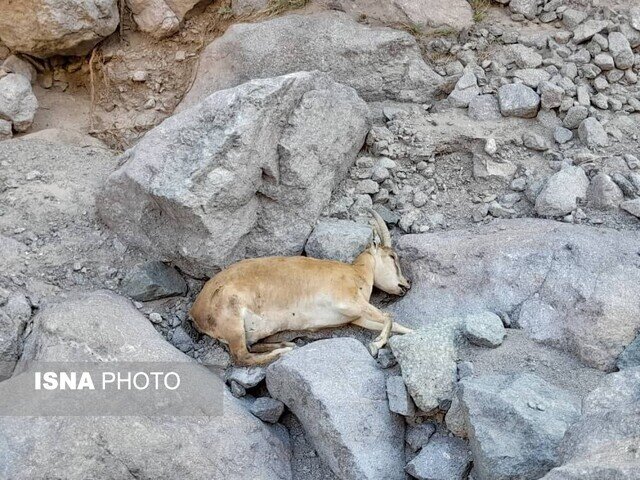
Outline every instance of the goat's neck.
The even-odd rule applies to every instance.
[[[373,288],[375,264],[375,256],[368,250],[366,250],[353,261],[352,265],[358,274],[358,275],[364,282],[363,289],[367,299],[369,299]]]

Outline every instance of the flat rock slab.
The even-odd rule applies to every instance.
[[[195,479],[210,478],[220,480],[254,478],[276,480],[291,479],[290,453],[287,443],[247,411],[245,407],[225,390],[223,394],[223,415],[165,416],[160,415],[99,417],[77,416],[23,417],[0,416],[0,443],[2,447],[3,477],[18,480],[40,478],[62,478],[73,480],[92,478],[118,479],[125,478],[172,478]],[[74,297],[46,308],[34,318],[33,329],[26,342],[18,368],[29,368],[28,361],[57,362],[155,362],[190,363],[194,361],[168,344],[151,324],[127,299],[105,290]],[[211,392],[220,388],[221,380],[203,368],[200,383],[204,392]],[[0,383],[0,398],[7,397],[22,374]]]
[[[466,425],[474,461],[474,478],[481,480],[504,480],[516,478],[530,480],[538,479],[556,465],[558,460],[557,448],[569,426],[580,417],[580,399],[545,382],[531,373],[514,375],[491,375],[463,380],[458,393],[463,420]]]
[[[294,72],[319,70],[327,73],[335,80],[355,88],[360,96],[368,101],[391,99],[400,101],[423,102],[431,100],[443,81],[423,60],[415,39],[404,31],[366,26],[357,22],[340,12],[323,12],[309,15],[291,14],[263,22],[232,25],[223,36],[213,41],[202,52],[194,84],[179,106],[179,111],[194,105],[215,91],[236,86],[252,79],[271,77]]]
[[[352,88],[336,83],[327,75],[317,72],[299,72],[279,77],[252,81],[232,89],[216,92],[198,105],[173,116],[145,134],[138,144],[123,155],[124,165],[110,176],[96,201],[101,218],[127,243],[141,248],[195,276],[210,276],[229,264],[248,257],[300,254],[321,212],[330,200],[333,189],[343,179],[363,144],[369,126],[367,106]]]
[[[437,319],[486,311],[508,314],[513,322],[537,341],[552,345],[578,356],[584,363],[605,370],[613,369],[618,356],[634,339],[640,326],[640,306],[634,294],[640,282],[640,271],[637,267],[640,233],[574,225],[539,219],[496,220],[489,225],[440,233],[402,236],[397,243],[396,249],[402,261],[403,270],[413,283],[410,292],[391,307],[399,322],[415,328],[422,328]]]
[[[364,346],[353,338],[339,338],[314,342],[289,353],[267,368],[267,386],[272,397],[282,401],[300,420],[308,437],[320,456],[329,466],[336,476],[342,479],[379,479],[404,480],[404,423],[400,417],[390,412],[387,401],[384,375]]]

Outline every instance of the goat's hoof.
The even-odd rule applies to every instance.
[[[371,343],[368,345],[368,349],[373,358],[377,358],[379,350],[379,348],[375,343]]]

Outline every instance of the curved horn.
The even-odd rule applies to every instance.
[[[375,222],[376,229],[381,241],[383,246],[391,247],[391,236],[386,224],[382,217],[373,209],[368,209]]]

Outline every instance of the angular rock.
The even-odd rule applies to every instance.
[[[408,463],[405,469],[408,474],[419,480],[461,480],[465,478],[470,468],[472,458],[471,457],[468,446],[464,441],[458,438],[441,436],[433,437],[430,441],[412,461]]]
[[[546,139],[542,136],[534,132],[527,132],[523,134],[523,142],[525,147],[538,151],[545,151],[549,149]]]
[[[425,413],[446,405],[450,402],[457,379],[457,350],[460,340],[459,330],[461,321],[455,318],[449,318],[435,321],[410,334],[394,336],[390,338],[389,344],[401,368],[403,378],[409,392],[417,407]]]
[[[640,218],[640,199],[636,199],[625,201],[620,204],[620,208],[624,210],[634,216]]]
[[[635,59],[634,54],[626,37],[621,32],[611,32],[608,37],[609,50],[615,61],[615,65],[618,69],[625,70],[632,67]]]
[[[534,69],[542,65],[542,56],[533,49],[520,44],[515,44],[510,47],[511,53],[517,66],[521,69]]]
[[[432,99],[442,82],[442,78],[423,62],[418,46],[412,36],[405,32],[384,28],[373,28],[357,23],[344,14],[337,12],[326,12],[308,15],[289,15],[258,23],[233,25],[219,38],[206,47],[201,56],[195,83],[178,108],[182,110],[197,103],[213,92],[238,85],[252,79],[270,77],[298,71],[321,70],[331,75],[334,80],[355,88],[362,98],[369,101],[388,99],[421,103]]]
[[[144,302],[163,298],[171,296],[182,295],[186,294],[188,288],[186,282],[176,269],[158,261],[152,261],[137,265],[127,274],[123,280],[122,285],[123,292],[132,299]]]
[[[12,122],[14,130],[18,132],[24,132],[30,127],[33,121],[38,105],[37,99],[33,93],[30,82],[27,78],[18,74],[12,73],[0,78],[0,118]]]
[[[565,26],[569,29],[573,29],[581,23],[588,18],[588,14],[585,12],[570,8],[568,8],[563,12],[562,17],[562,21]]]
[[[538,68],[525,68],[514,71],[514,77],[521,79],[524,84],[534,89],[537,89],[541,83],[546,82],[550,79],[551,76],[546,70]]]
[[[261,420],[268,423],[277,423],[284,411],[284,404],[278,400],[268,397],[259,397],[251,405],[249,409],[252,414]]]
[[[469,71],[464,74],[458,81],[454,89],[449,96],[448,99],[452,106],[457,107],[467,107],[473,98],[477,97],[480,93],[480,88],[478,87],[476,75]]]
[[[578,136],[583,143],[589,147],[605,147],[609,145],[608,137],[606,132],[598,120],[594,117],[589,117],[582,121],[578,130]]]
[[[629,344],[618,358],[616,363],[616,367],[620,370],[628,368],[640,367],[640,335],[638,335],[633,342]]]
[[[398,321],[413,328],[420,328],[432,319],[460,316],[480,311],[509,312],[513,322],[521,326],[528,336],[576,355],[586,364],[604,370],[612,370],[621,351],[632,342],[640,328],[640,306],[631,292],[640,284],[640,272],[636,266],[640,232],[573,225],[538,219],[516,219],[512,220],[494,220],[490,225],[446,232],[402,236],[396,243],[396,250],[402,260],[405,273],[413,282],[409,293],[390,307]],[[549,322],[540,316],[545,311]],[[551,327],[556,333],[544,333]]]
[[[470,118],[481,121],[488,120],[498,120],[502,117],[500,112],[500,108],[496,97],[493,95],[484,95],[474,96],[470,101],[468,107],[468,114]]]
[[[71,55],[84,56],[100,41],[114,32],[119,24],[118,2],[114,0],[93,0],[68,2],[63,0],[22,0],[18,2],[3,1],[0,19],[0,38],[12,51],[25,53],[42,58],[58,55]]]
[[[436,431],[436,427],[434,423],[430,422],[426,422],[415,425],[407,425],[406,442],[412,452],[416,452],[425,446]]]
[[[507,117],[512,116],[526,118],[534,118],[537,114],[540,103],[540,98],[534,90],[522,84],[508,84],[500,87],[498,91],[498,99],[502,115]]]
[[[372,230],[369,226],[346,220],[332,219],[327,219],[319,221],[315,227],[305,245],[305,251],[308,256],[316,258],[325,259],[336,260],[341,262],[350,263],[370,244],[373,238]]]
[[[21,338],[27,324],[31,316],[31,305],[24,295],[16,292],[9,295],[6,304],[0,310],[0,381],[10,377],[18,360],[21,349]]]
[[[266,378],[266,371],[265,367],[259,366],[252,366],[250,367],[233,367],[226,371],[225,378],[227,382],[236,382],[244,388],[252,388],[256,386]]]
[[[545,217],[557,217],[567,215],[577,208],[577,200],[585,198],[589,182],[587,177],[582,168],[571,166],[563,169],[550,177],[543,189],[536,199],[535,208],[538,215]]]
[[[224,392],[224,415],[206,417],[198,416],[166,416],[38,417],[0,417],[0,442],[3,446],[3,475],[11,479],[58,478],[77,480],[88,478],[174,478],[196,479],[205,478],[234,479],[259,478],[278,480],[290,479],[290,455],[287,447],[280,438],[246,410],[244,406]],[[101,362],[106,360],[124,362],[193,362],[190,358],[171,347],[145,318],[124,298],[104,290],[70,299],[47,308],[35,317],[32,331],[25,344],[22,361],[36,360],[48,362]],[[202,369],[202,388],[208,392],[221,387],[217,376]],[[11,390],[16,376],[0,384],[0,395]]]
[[[284,356],[267,368],[267,386],[272,397],[282,401],[300,420],[307,436],[318,453],[338,478],[379,479],[404,480],[404,426],[401,417],[392,415],[388,408],[384,376],[365,347],[355,339],[346,338],[315,341]]]
[[[568,431],[560,447],[562,464],[543,477],[544,480],[570,480],[577,479],[584,480],[627,479],[634,480],[638,478],[637,440],[640,436],[640,427],[638,407],[638,393],[640,389],[640,367],[626,369],[620,372],[607,375],[599,387],[589,394],[583,403],[582,416]]]
[[[561,87],[553,84],[549,82],[544,82],[540,84],[541,100],[541,105],[543,109],[550,109],[560,107],[564,93],[564,89]]]
[[[413,416],[415,412],[415,407],[401,376],[391,376],[387,378],[386,386],[387,384],[387,394],[390,411],[405,416]]]
[[[125,153],[123,166],[110,176],[97,201],[99,212],[104,222],[118,233],[123,240],[176,265],[184,271],[199,276],[210,275],[227,265],[245,257],[299,254],[319,215],[329,201],[333,189],[344,177],[361,147],[368,129],[367,106],[351,88],[335,83],[326,74],[300,72],[271,79],[257,80],[235,88],[215,93],[198,106],[171,117],[145,135],[137,145]]]
[[[463,330],[465,337],[473,344],[484,347],[494,348],[500,346],[506,334],[502,320],[496,314],[489,312],[483,312],[478,314],[469,315],[465,318]]]
[[[559,459],[557,449],[566,431],[580,416],[580,398],[551,385],[533,374],[513,374],[509,375],[488,375],[462,381],[458,392],[463,416],[469,435],[469,441],[474,461],[474,478],[481,480],[503,480],[515,478],[530,480],[538,479],[556,465]]]
[[[584,42],[592,38],[596,34],[604,30],[607,26],[608,22],[603,20],[588,20],[575,28],[574,31],[573,42],[577,44]]]
[[[141,30],[150,34],[155,38],[163,38],[176,32],[185,16],[190,10],[200,2],[200,0],[127,0],[127,4],[131,10],[134,19],[136,23]]]
[[[572,106],[567,112],[566,116],[563,120],[563,126],[569,129],[573,129],[578,128],[581,123],[588,117],[588,109],[584,106]]]
[[[560,144],[564,144],[568,142],[573,139],[573,132],[566,128],[558,126],[554,130],[554,139]]]
[[[588,206],[600,210],[608,210],[617,209],[624,196],[620,189],[610,176],[604,173],[598,173],[591,179],[587,193]]]

